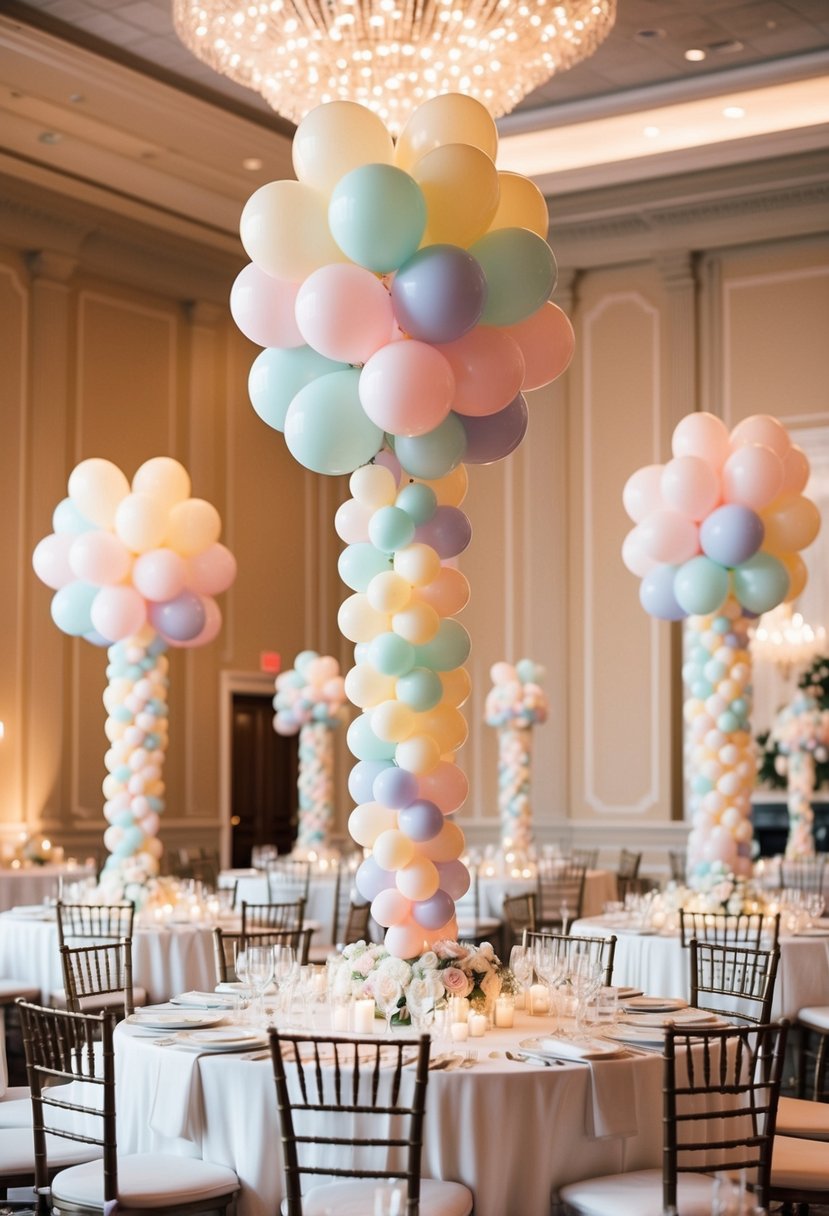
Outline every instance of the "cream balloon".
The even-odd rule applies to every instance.
[[[441,568],[440,558],[436,551],[430,546],[419,542],[415,542],[395,552],[393,561],[394,571],[415,587],[424,586],[432,582],[437,576]]]
[[[119,504],[115,514],[114,525],[117,534],[123,543],[135,553],[142,553],[159,547],[167,532],[169,524],[169,509],[164,502],[144,492],[133,492],[125,497]]]
[[[405,834],[396,828],[380,832],[373,845],[372,854],[378,866],[387,871],[397,871],[410,864],[415,856],[415,845]]]
[[[167,545],[182,556],[187,557],[193,556],[218,541],[221,531],[221,520],[218,512],[212,504],[203,499],[191,498],[172,506],[169,515],[169,523],[166,538]]]
[[[344,690],[349,700],[360,708],[364,709],[377,705],[383,701],[392,699],[395,694],[395,680],[391,677],[383,675],[368,663],[361,663],[349,670],[344,681]]]
[[[337,100],[314,107],[300,123],[293,137],[292,148],[293,166],[299,181],[328,195],[340,179],[352,170],[366,164],[392,164],[394,150],[392,138],[381,118],[365,106],[346,100]]]
[[[487,109],[473,98],[459,93],[450,93],[437,96],[423,103],[414,111],[403,129],[395,147],[394,160],[398,167],[409,170],[432,149],[449,144],[467,144],[478,148],[494,161],[497,153],[498,135],[494,120]]]
[[[414,901],[420,901],[431,898],[439,888],[439,873],[435,865],[427,858],[422,856],[416,858],[404,867],[399,868],[396,879],[397,890],[407,898]]]
[[[253,194],[244,207],[240,222],[240,231],[242,243],[251,260],[269,275],[291,282],[299,282],[322,266],[347,260],[331,235],[328,225],[328,201],[324,195],[301,182],[281,180],[266,184]]]
[[[379,836],[383,833],[397,828],[397,812],[374,802],[370,802],[359,805],[352,811],[348,821],[348,829],[351,836],[356,842],[364,847],[372,848]]]
[[[134,475],[132,482],[132,492],[146,494],[168,509],[189,497],[191,493],[191,481],[187,470],[175,459],[164,456],[152,458],[141,465]]]
[[[85,520],[100,527],[111,527],[119,503],[130,491],[129,482],[119,467],[109,461],[99,458],[90,458],[77,465],[70,475],[68,482],[69,497]]]
[[[389,469],[379,464],[369,464],[360,467],[352,473],[349,483],[349,488],[354,499],[363,506],[374,510],[380,507],[393,504],[397,494],[397,481]]]
[[[546,200],[542,192],[529,178],[513,172],[503,171],[498,173],[500,192],[499,204],[490,226],[490,231],[502,228],[524,228],[534,232],[546,241],[549,227],[549,214]]]
[[[369,642],[380,633],[388,632],[389,620],[388,614],[379,612],[373,607],[364,593],[357,593],[347,598],[341,605],[338,614],[338,623],[340,630],[346,638],[355,643]]]
[[[428,774],[436,769],[441,760],[441,753],[437,742],[429,736],[424,734],[416,734],[398,744],[395,750],[395,760],[398,766],[419,776]]]

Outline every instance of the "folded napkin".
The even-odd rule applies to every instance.
[[[599,1039],[588,1039],[580,1042],[556,1038],[540,1039],[541,1050],[556,1057],[585,1063],[589,1067],[591,1084],[586,1101],[584,1124],[586,1134],[592,1138],[628,1137],[638,1134],[633,1068],[642,1061],[635,1061],[624,1053],[622,1045]]]
[[[204,992],[193,990],[173,997],[171,1000],[174,1005],[208,1009],[232,1009],[235,1003],[235,999],[232,993],[212,992]]]
[[[657,1028],[665,1027],[672,1023],[679,1027],[699,1025],[704,1026],[713,1026],[719,1024],[724,1024],[724,1020],[707,1011],[690,1007],[674,1011],[659,1013],[624,1013],[619,1021],[634,1027]]]
[[[250,993],[250,986],[237,981],[238,982],[221,982],[217,984],[215,992],[213,996],[224,994],[233,994]],[[264,995],[274,995],[277,991],[277,987],[272,981],[265,990]]]
[[[180,1138],[197,1142],[204,1128],[204,1114],[202,1088],[199,1067],[199,1052],[187,1047],[170,1046],[153,1052],[148,1058],[156,1070],[155,1091],[149,1118],[149,1126],[160,1135],[170,1138]]]

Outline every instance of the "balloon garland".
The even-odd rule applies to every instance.
[[[104,813],[109,825],[103,838],[109,854],[101,880],[107,898],[140,898],[145,883],[158,873],[162,846],[157,837],[166,791],[161,775],[167,740],[167,646],[194,648],[212,642],[221,627],[221,611],[213,597],[230,587],[236,575],[235,557],[220,541],[220,515],[210,503],[190,496],[190,478],[183,466],[167,456],[145,461],[130,483],[117,465],[99,458],[84,460],[70,474],[67,496],[53,512],[53,532],[38,543],[32,558],[37,577],[56,591],[51,604],[52,619],[63,632],[109,649],[106,733],[111,745],[107,752]]]
[[[689,872],[692,883],[703,883],[714,863],[723,863],[739,874],[750,872],[752,832],[750,800],[756,777],[750,722],[751,696],[751,661],[748,645],[749,620],[800,594],[808,577],[800,552],[814,540],[821,522],[816,505],[802,494],[809,476],[809,460],[776,418],[760,414],[741,421],[731,432],[719,418],[707,413],[694,413],[679,421],[672,437],[672,458],[667,464],[646,466],[629,477],[623,492],[624,506],[636,525],[623,541],[622,556],[626,566],[641,578],[640,600],[647,613],[662,620],[689,619],[683,675],[688,693],[685,706],[687,776],[691,792],[692,830],[689,837]]]
[[[825,756],[829,741],[829,710],[821,708],[814,695],[806,690],[798,690],[791,703],[779,711],[772,725],[771,739],[785,759],[788,794],[789,832],[785,852],[787,858],[795,859],[813,856],[815,852],[812,800],[816,783],[816,759]]]
[[[294,668],[277,675],[276,684],[274,729],[280,734],[287,736],[299,733],[299,815],[295,853],[305,856],[312,852],[318,855],[329,848],[334,816],[334,763],[333,732],[346,718],[344,685],[338,662],[333,656],[322,656],[308,649],[296,656]]]
[[[495,663],[490,672],[493,684],[485,702],[485,717],[487,724],[498,730],[498,790],[502,851],[527,855],[533,845],[531,800],[532,726],[547,721],[549,705],[540,683],[544,676],[544,669],[530,660],[522,659],[515,666],[505,662]]]
[[[354,593],[339,610],[340,629],[355,645],[355,667],[346,675],[346,694],[363,712],[349,727],[347,743],[358,760],[349,785],[357,806],[348,824],[353,837],[372,852],[357,875],[357,886],[386,930],[390,954],[410,958],[434,940],[455,935],[454,903],[470,882],[460,858],[464,835],[450,818],[464,802],[468,783],[453,758],[467,736],[460,708],[468,694],[469,635],[453,617],[468,601],[468,582],[452,565],[472,536],[461,506],[467,486],[465,464],[490,463],[511,454],[524,437],[529,417],[524,392],[550,382],[564,371],[573,353],[573,331],[564,313],[548,300],[556,281],[556,262],[546,239],[548,219],[545,199],[529,179],[494,169],[498,130],[486,109],[470,97],[450,93],[427,101],[412,115],[395,145],[379,116],[352,102],[332,102],[311,112],[299,125],[292,145],[297,181],[274,181],[256,191],[244,208],[239,230],[251,262],[238,276],[231,294],[231,311],[241,331],[264,348],[250,369],[249,388],[253,408],[267,424],[284,434],[288,449],[305,468],[327,475],[351,474],[351,499],[340,507],[334,525],[347,546],[340,559],[341,576]]]

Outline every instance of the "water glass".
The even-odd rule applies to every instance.
[[[619,1011],[618,988],[610,986],[599,987],[595,1000],[596,1021],[600,1027],[611,1027],[615,1025],[618,1019]]]

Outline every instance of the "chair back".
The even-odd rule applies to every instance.
[[[116,1020],[112,1013],[83,1013],[47,1008],[21,1001],[16,1005],[19,1011],[29,1084],[32,1098],[36,1189],[38,1193],[38,1213],[49,1214],[48,1190],[50,1177],[57,1171],[48,1161],[49,1142],[45,1134],[100,1148],[103,1157],[104,1205],[115,1203],[118,1194],[113,1029]],[[81,1089],[78,1102],[68,1101],[66,1084],[72,1082],[93,1087],[85,1092]]]
[[[620,857],[618,865],[617,874],[619,878],[624,880],[635,879],[638,875],[639,870],[642,858],[642,852],[635,853],[624,848],[620,851]]]
[[[347,914],[342,929],[342,934],[335,944],[338,946],[351,944],[361,941],[369,941],[369,927],[371,908],[369,903],[356,902],[352,899],[349,903]]]
[[[669,865],[670,869],[670,876],[673,881],[684,884],[686,880],[687,860],[687,853],[685,849],[668,850]]]
[[[238,978],[235,971],[235,959],[236,951],[243,942],[247,945],[271,947],[276,946],[289,946],[294,949],[297,960],[300,966],[306,965],[313,929],[291,930],[272,930],[250,931],[244,936],[238,932],[228,932],[218,927],[213,930],[214,965],[217,984],[237,982]]]
[[[541,943],[548,941],[558,943],[559,957],[564,950],[568,961],[577,954],[587,955],[593,963],[598,963],[603,972],[602,984],[606,987],[612,986],[615,955],[617,939],[615,935],[608,937],[591,937],[571,936],[561,933],[545,931],[533,931],[525,930],[523,937],[523,945],[533,950],[536,942]]]
[[[301,899],[307,902],[310,887],[311,861],[290,857],[277,857],[267,863],[268,882],[270,899],[277,902],[295,901]]]
[[[782,859],[780,869],[780,884],[783,889],[793,889],[822,895],[826,878],[826,866],[828,853],[818,853],[814,857],[795,860]]]
[[[540,927],[565,927],[565,921],[570,924],[582,915],[586,866],[569,861],[543,859],[538,863],[537,882],[537,903],[536,912],[537,922]]]
[[[598,864],[599,848],[584,848],[574,847],[570,849],[569,857],[571,862],[576,865],[581,865],[587,870],[596,868]]]
[[[242,900],[241,905],[241,931],[244,936],[250,929],[282,929],[301,930],[304,925],[304,898],[290,902],[280,903],[273,902],[265,903],[252,903]]]
[[[78,947],[65,945],[60,948],[67,1008],[76,1013],[83,1012],[84,1004],[94,1003],[96,998],[116,995],[120,996],[125,1015],[134,1013],[132,969],[132,948],[130,939],[124,938],[117,942],[108,942]]]
[[[332,925],[330,942],[337,948],[362,940],[367,940],[370,915],[370,904],[361,897],[355,886],[355,871],[347,860],[341,860],[337,866],[335,882],[335,893]]]
[[[121,940],[125,938],[132,939],[135,908],[132,902],[103,905],[66,903],[58,901],[56,907],[59,947],[67,943],[67,939]]]
[[[692,939],[723,944],[740,944],[758,949],[764,946],[774,947],[778,944],[780,913],[771,918],[762,913],[746,913],[736,914],[690,911],[680,908],[679,914],[681,945],[688,948]]]
[[[423,1130],[430,1044],[429,1037],[383,1040],[375,1038],[347,1039],[335,1036],[309,1036],[270,1029],[270,1041],[281,1131],[287,1216],[302,1216],[302,1182],[305,1177],[390,1179],[406,1181],[406,1214],[417,1216],[419,1208]]]
[[[788,1025],[784,1024],[722,1029],[666,1029],[664,1053],[663,1212],[677,1211],[677,1176],[684,1172],[707,1174],[720,1169],[734,1175],[745,1169],[759,1208],[767,1210],[775,1126]]]
[[[505,896],[503,900],[502,911],[504,923],[508,931],[510,940],[506,945],[510,945],[522,940],[525,930],[533,933],[536,929],[536,892],[526,892],[525,893]]]
[[[765,1024],[770,1022],[776,976],[780,953],[779,946],[769,949],[757,949],[741,945],[728,945],[692,939],[690,943],[690,973],[691,1005],[732,1019],[736,1017],[747,1023]]]

